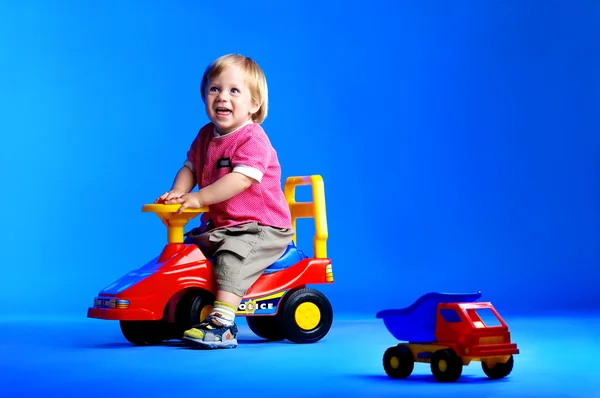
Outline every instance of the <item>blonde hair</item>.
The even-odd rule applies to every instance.
[[[265,119],[268,111],[268,91],[266,79],[264,73],[258,64],[250,58],[239,54],[228,54],[220,57],[213,61],[206,69],[203,76],[201,86],[201,98],[205,102],[208,87],[208,82],[223,72],[228,67],[236,64],[241,66],[246,78],[246,84],[248,85],[252,99],[260,106],[257,112],[252,115],[253,122],[261,124]]]

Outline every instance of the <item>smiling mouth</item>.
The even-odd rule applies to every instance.
[[[218,107],[220,108],[216,108],[215,112],[217,116],[227,116],[231,114],[231,110],[227,109],[228,108]]]

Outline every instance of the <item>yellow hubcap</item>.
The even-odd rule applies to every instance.
[[[213,309],[213,307],[212,305],[208,305],[204,307],[203,307],[201,311],[200,318],[201,319],[197,322],[200,323],[210,315]]]
[[[304,302],[297,307],[295,313],[295,319],[296,323],[301,329],[306,330],[310,330],[315,328],[319,323],[321,319],[320,309],[314,303],[308,302]]]
[[[399,364],[399,359],[395,356],[394,356],[390,358],[390,366],[394,369],[398,369],[400,362]]]
[[[440,371],[441,372],[446,372],[448,366],[446,361],[444,360],[440,360],[438,363],[438,368]]]

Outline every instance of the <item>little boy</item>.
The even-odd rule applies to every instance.
[[[212,224],[209,230],[199,228],[191,230],[188,238],[198,245],[205,255],[214,259],[213,266],[218,287],[213,311],[207,318],[184,333],[184,342],[205,348],[237,348],[237,327],[234,321],[237,309],[245,293],[264,271],[282,255],[293,236],[290,211],[281,188],[281,170],[277,154],[260,124],[267,117],[268,95],[266,79],[262,70],[251,58],[236,54],[229,54],[216,59],[207,68],[202,79],[201,94],[210,122],[200,129],[189,150],[183,167],[178,171],[171,189],[157,199],[156,203],[181,204],[180,212],[187,208],[209,207],[209,213],[202,216],[204,220],[210,219]],[[190,193],[197,183],[199,192]]]

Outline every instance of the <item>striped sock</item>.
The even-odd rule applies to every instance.
[[[210,315],[216,317],[220,321],[227,326],[233,325],[237,309],[234,306],[224,302],[219,301],[215,301],[213,309]]]

